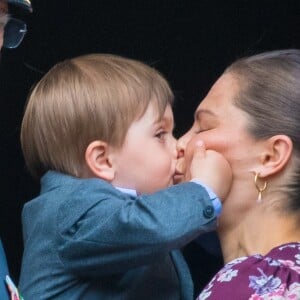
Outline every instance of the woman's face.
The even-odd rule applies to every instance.
[[[194,123],[190,130],[178,140],[178,151],[185,154],[179,160],[177,168],[179,172],[185,172],[185,161],[189,161],[196,141],[201,138],[205,143],[207,149],[215,150],[223,155],[227,160],[232,168],[233,176],[233,181],[231,190],[223,205],[223,213],[219,224],[223,219],[230,222],[238,219],[236,214],[241,215],[248,210],[249,206],[253,205],[257,196],[254,184],[254,168],[259,162],[258,152],[259,153],[260,142],[257,141],[248,133],[247,128],[249,121],[247,114],[234,105],[234,100],[239,90],[238,83],[233,76],[228,73],[219,78],[196,110]]]

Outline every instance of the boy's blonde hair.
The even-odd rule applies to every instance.
[[[27,166],[34,177],[39,178],[48,170],[55,170],[79,177],[82,176],[86,148],[92,141],[101,140],[115,147],[121,147],[129,127],[133,121],[141,117],[151,101],[157,106],[158,118],[162,116],[168,104],[173,104],[173,94],[166,80],[154,69],[140,62],[117,56],[105,54],[90,54],[61,62],[56,65],[43,77],[33,90],[29,98],[22,123],[21,132],[21,144]]]

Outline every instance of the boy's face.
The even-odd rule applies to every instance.
[[[170,106],[167,107],[161,120],[158,120],[158,115],[152,102],[142,117],[131,124],[127,133],[123,146],[115,152],[114,159],[115,177],[112,183],[114,186],[132,189],[136,190],[138,194],[152,193],[158,190],[169,186],[173,184],[173,179],[177,158],[176,141],[172,134],[174,123],[172,110]]]

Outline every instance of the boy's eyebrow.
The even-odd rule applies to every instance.
[[[171,120],[167,118],[163,117],[164,118],[158,119],[154,122],[153,121],[153,125],[163,124],[167,125],[171,123],[172,123],[172,127],[174,131],[175,123],[174,119]]]
[[[200,115],[203,114],[207,114],[214,117],[216,116],[212,111],[205,109],[201,109],[197,110],[194,114],[194,120],[198,120],[198,122],[201,118]]]

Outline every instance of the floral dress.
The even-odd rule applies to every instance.
[[[273,248],[266,256],[258,255],[238,258],[226,264],[213,278],[196,300],[216,299],[220,300],[266,300],[284,300],[282,299],[296,300],[300,300],[300,243],[289,243]]]

